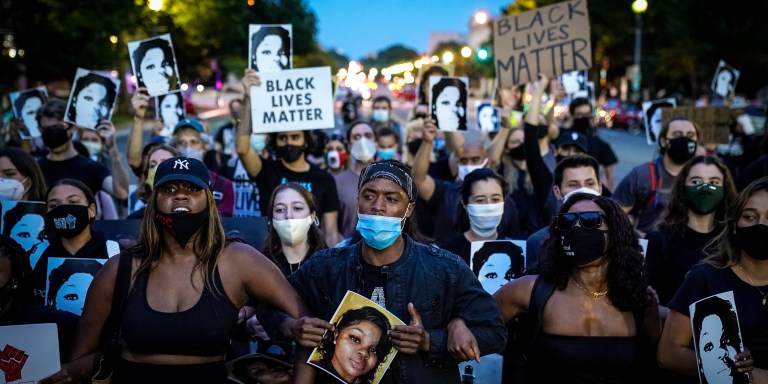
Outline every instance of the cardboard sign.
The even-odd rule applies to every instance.
[[[54,308],[70,312],[80,316],[84,307],[86,295],[89,287],[98,272],[107,260],[102,259],[67,258],[49,257],[48,262],[46,285],[46,304]]]
[[[347,291],[342,301],[330,321],[335,327],[335,332],[326,331],[321,342],[321,346],[314,349],[306,362],[320,369],[344,383],[348,383],[341,376],[355,373],[355,379],[362,379],[360,382],[375,384],[379,382],[397,354],[397,350],[389,342],[388,332],[392,325],[405,325],[402,321],[378,304],[352,291]],[[361,360],[354,355],[365,353],[358,350],[361,345],[370,348],[375,349],[380,353],[371,353],[364,361],[360,362],[361,367],[352,372],[345,371],[345,364],[337,364],[333,360],[345,361],[350,359]],[[390,347],[382,349],[383,342]],[[359,382],[352,379],[350,382]]]
[[[261,133],[330,128],[334,128],[333,104],[330,67],[318,67],[287,70],[276,72],[260,73],[261,81],[261,86],[251,88],[251,104],[253,133]]]
[[[26,129],[20,132],[21,139],[27,139],[35,137],[40,137],[40,133],[38,123],[36,117],[36,113],[39,108],[47,102],[48,96],[47,90],[45,86],[40,86],[35,88],[9,93],[10,102],[13,108],[14,117],[22,121]]]
[[[56,324],[50,323],[41,324],[0,326],[0,361],[3,365],[0,375],[0,383],[18,384],[36,383],[60,370],[60,362],[58,333]]]
[[[592,64],[589,18],[587,8],[587,0],[572,0],[497,19],[494,25],[494,45],[496,73],[502,87],[509,87],[536,81],[539,72],[551,77],[568,72],[589,69]]]
[[[493,241],[477,241],[471,243],[471,250],[470,267],[477,277],[483,287],[488,293],[493,294],[506,283],[519,277],[523,276],[526,266],[526,241],[514,240],[495,240]]]
[[[179,74],[176,59],[170,34],[164,34],[143,40],[130,42],[127,43],[133,72],[135,75],[139,87],[146,87],[149,96],[156,96],[163,95],[180,88]]]
[[[178,90],[161,96],[155,97],[155,105],[156,115],[163,121],[163,129],[160,131],[159,136],[167,137],[171,137],[176,124],[185,117],[184,99],[182,91]]]
[[[740,71],[729,65],[721,59],[715,72],[711,87],[712,91],[717,95],[724,98],[734,91],[740,75]]]
[[[47,237],[44,231],[45,227],[45,214],[47,210],[46,204],[42,202],[20,201],[5,200],[1,202],[2,206],[2,217],[0,220],[0,227],[2,227],[2,233],[10,237],[14,240],[26,251],[30,258],[30,265],[34,269],[40,258],[49,245]]]
[[[689,306],[694,348],[696,354],[700,383],[747,383],[746,374],[739,374],[735,365],[735,355],[744,351],[738,316],[733,291],[728,291],[699,300]]]
[[[464,77],[443,77],[433,76],[429,78],[430,90],[430,94],[429,107],[431,112],[431,116],[435,121],[439,130],[446,132],[466,131],[467,129],[468,78]]]
[[[67,105],[64,121],[71,123],[84,128],[95,129],[100,120],[111,120],[112,113],[116,104],[120,86],[120,80],[78,67],[75,77]]]
[[[730,112],[727,106],[709,106],[707,107],[690,107],[662,108],[662,125],[668,123],[673,117],[685,117],[695,123],[698,128],[698,142],[700,145],[706,143],[729,143],[729,129],[728,124],[730,120]]]
[[[249,27],[249,45],[248,49],[249,55],[249,68],[261,73],[266,72],[274,72],[292,68],[293,51],[292,46],[292,24],[268,25],[251,24]]]
[[[656,145],[657,143],[659,134],[662,127],[662,108],[676,108],[676,98],[668,98],[664,99],[642,102],[643,117],[643,121],[646,131],[647,144],[652,145]]]

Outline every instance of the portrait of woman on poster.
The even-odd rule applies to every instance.
[[[443,131],[467,131],[467,126],[466,106],[467,104],[467,91],[465,82],[458,78],[444,78],[439,79],[431,88],[431,113],[432,117],[437,123],[438,128]]]
[[[95,129],[98,124],[101,120],[109,120],[111,117],[111,111],[116,99],[117,93],[117,86],[112,79],[93,73],[89,73],[76,79],[69,106],[67,112],[67,120],[81,127]]]
[[[392,348],[388,335],[390,324],[386,316],[373,307],[364,307],[346,311],[334,326],[335,332],[327,332],[318,349],[321,359],[309,361],[310,363],[316,365],[347,384],[364,384],[372,382],[380,364],[385,363],[385,358]]]
[[[291,60],[291,43],[289,31],[280,26],[262,26],[251,38],[251,45],[252,49],[251,56],[251,68],[258,72],[272,72],[290,68]]]
[[[180,88],[173,49],[170,42],[162,37],[141,41],[132,53],[133,63],[138,83],[138,87],[145,87],[150,96],[156,96],[165,94]]]

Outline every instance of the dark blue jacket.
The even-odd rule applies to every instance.
[[[468,266],[457,256],[433,245],[427,246],[404,236],[406,243],[403,255],[397,261],[381,268],[387,275],[386,296],[386,308],[408,325],[410,319],[407,309],[408,303],[413,303],[430,337],[430,352],[411,354],[398,353],[387,373],[395,383],[460,383],[460,376],[457,368],[459,361],[452,358],[447,350],[447,325],[451,319],[462,318],[474,335],[482,354],[499,353],[504,349],[506,342],[506,329],[498,308],[491,296],[484,290]],[[314,316],[329,322],[348,289],[362,294],[362,268],[360,261],[361,242],[347,247],[322,250],[311,257],[300,269],[290,276],[289,280],[306,303]]]

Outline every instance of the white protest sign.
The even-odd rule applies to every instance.
[[[587,8],[587,0],[572,0],[551,5],[511,16],[499,18],[494,25],[494,44],[496,73],[502,87],[509,87],[536,81],[539,72],[551,77],[568,72],[591,68],[592,58],[589,18]]]
[[[733,291],[728,291],[699,300],[689,306],[694,347],[697,358],[699,378],[701,383],[735,383],[746,382],[746,380],[738,380],[737,376],[742,374],[742,379],[746,379],[746,374],[738,373],[738,369],[735,365],[736,355],[744,351],[738,315]]]
[[[0,363],[3,376],[0,376],[0,382],[9,384],[34,383],[60,370],[59,342],[56,324],[40,324],[5,326],[0,327]]]
[[[526,269],[526,241],[516,240],[493,240],[491,241],[476,241],[471,243],[471,250],[470,267],[477,277],[483,287],[488,293],[493,294],[505,284],[510,281],[522,277]]]
[[[261,86],[251,88],[251,106],[253,133],[260,133],[333,128],[334,123],[331,72],[329,67],[318,67],[286,70],[276,72],[260,73]]]

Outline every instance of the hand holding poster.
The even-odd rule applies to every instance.
[[[59,341],[56,323],[4,326],[0,327],[0,372],[0,383],[17,384],[36,383],[40,380],[60,371]]]
[[[735,365],[735,356],[744,351],[733,291],[728,291],[699,300],[689,306],[694,346],[698,364],[699,378],[702,383],[717,384],[748,383],[747,374],[739,374]]]
[[[314,349],[307,362],[312,365],[323,370],[344,383],[354,383],[359,382],[375,384],[379,382],[393,360],[397,352],[390,342],[388,333],[392,325],[405,325],[402,321],[382,307],[355,292],[348,291],[330,321],[336,327],[334,332],[326,331],[320,346]]]
[[[333,128],[335,124],[333,113],[332,86],[330,67],[318,67],[287,70],[273,72],[259,73],[261,85],[252,87],[251,94],[252,128],[254,133],[262,133],[301,130]]]
[[[467,131],[467,120],[468,80],[466,77],[443,77],[433,76],[429,78],[430,86],[430,107],[431,115],[440,130],[445,132],[462,131]]]
[[[509,87],[535,81],[539,73],[552,77],[571,71],[590,69],[592,62],[592,58],[587,0],[570,0],[515,15],[496,19],[494,26],[494,44],[496,73],[502,87]]]
[[[129,55],[131,62],[133,72],[136,76],[139,87],[145,87],[150,96],[159,96],[175,90],[180,89],[179,73],[177,68],[175,55],[170,34],[164,34],[147,39],[138,41],[128,42]]]
[[[40,133],[36,117],[36,113],[39,108],[47,102],[48,96],[47,91],[45,86],[40,86],[35,88],[24,90],[17,92],[11,92],[9,95],[10,101],[13,107],[14,116],[23,122],[26,131],[22,130],[20,133],[21,139],[28,139],[34,137],[40,137]]]
[[[80,68],[78,68],[68,102],[64,121],[71,123],[83,128],[96,129],[100,120],[110,120],[117,100],[117,96],[120,86],[120,81],[111,77],[105,76],[95,72]]]

